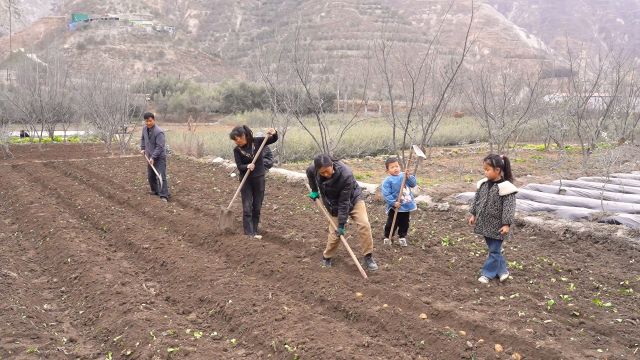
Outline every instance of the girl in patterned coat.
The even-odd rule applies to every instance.
[[[513,179],[510,162],[507,157],[494,154],[489,154],[483,161],[483,167],[485,178],[477,183],[477,190],[470,210],[471,216],[469,220],[469,225],[475,225],[474,232],[485,237],[489,252],[488,257],[483,266],[478,281],[486,284],[492,279],[497,277],[501,283],[509,278],[509,274],[505,259],[501,252],[503,241],[509,238],[510,229],[513,224],[516,206],[516,194],[518,190],[512,183]]]

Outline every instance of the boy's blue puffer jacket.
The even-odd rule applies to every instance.
[[[381,191],[386,204],[386,213],[390,210],[397,199],[400,191],[400,187],[404,176],[404,172],[402,172],[397,176],[389,175],[383,182]],[[405,184],[406,194],[401,201],[401,206],[399,212],[408,212],[416,210],[417,207],[413,193],[408,188],[414,187],[418,184],[414,175],[409,175]]]

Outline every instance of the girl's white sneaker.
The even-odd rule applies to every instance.
[[[506,281],[509,277],[510,275],[508,272],[499,276],[499,281],[502,282]]]
[[[478,278],[478,281],[483,284],[488,284],[489,282],[489,278],[483,275]]]

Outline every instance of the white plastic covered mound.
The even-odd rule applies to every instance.
[[[616,192],[620,193],[633,194],[640,194],[640,187],[634,187],[628,186],[594,182],[585,181],[577,180],[564,180],[561,182],[563,187],[571,187],[587,189],[591,189],[601,191]],[[560,186],[560,181],[556,180],[551,183],[554,185]]]
[[[593,199],[602,200],[640,204],[640,194],[633,194],[609,191],[602,190],[588,189],[567,186],[564,182],[561,189],[561,193],[568,196],[573,196]],[[523,189],[552,194],[559,194],[559,185],[534,184],[530,184],[523,187]]]
[[[623,186],[637,187],[640,188],[640,180],[632,180],[624,178],[619,178],[612,175],[611,177],[584,177],[578,178],[578,181],[596,182],[598,183],[611,184]]]
[[[634,214],[640,214],[640,203],[616,202],[618,201],[601,200],[585,197],[577,196],[573,196],[565,194],[552,194],[530,190],[525,187],[519,190],[517,195],[517,199],[523,199],[545,204],[581,208],[605,212],[614,212]]]
[[[523,212],[545,212],[557,217],[575,221],[580,220],[585,220],[624,225],[631,228],[640,229],[640,172],[635,171],[629,174],[613,174],[608,177],[585,177],[573,180],[554,181],[552,185],[546,184],[529,184],[520,189],[517,195],[517,210]],[[469,192],[457,195],[456,199],[463,203],[471,203],[476,193]]]

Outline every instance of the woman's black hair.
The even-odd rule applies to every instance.
[[[514,180],[511,168],[510,161],[507,156],[494,154],[490,154],[483,159],[483,163],[485,163],[493,168],[500,168],[503,179],[512,182]]]
[[[247,142],[247,144],[252,144],[254,139],[253,134],[251,130],[248,126],[244,125],[240,126],[237,126],[233,128],[229,135],[230,139],[233,140],[244,135]]]
[[[333,164],[333,160],[330,155],[324,154],[318,154],[314,159],[314,166],[317,172],[322,167],[332,166]]]

